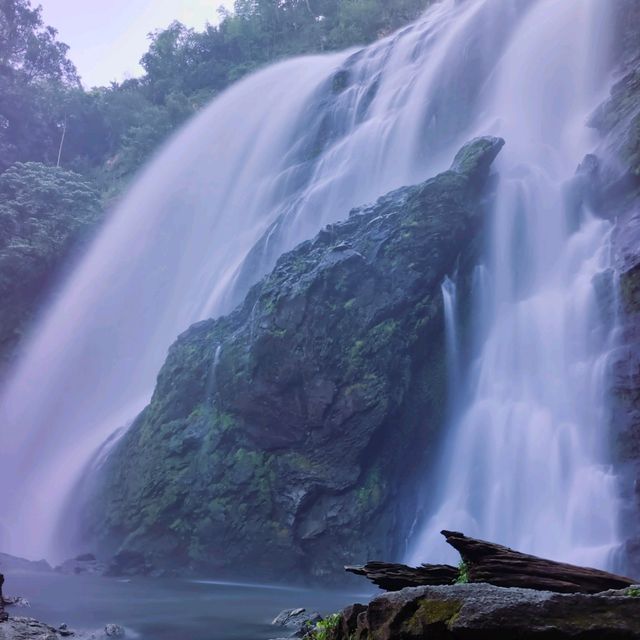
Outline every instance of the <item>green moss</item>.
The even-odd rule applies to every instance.
[[[232,429],[236,426],[236,422],[235,418],[231,414],[222,412],[218,414],[218,424],[222,431],[227,431]]]
[[[351,310],[355,305],[358,299],[354,298],[350,298],[347,302],[344,303],[343,308],[347,311]]]
[[[364,485],[356,491],[356,498],[358,510],[365,513],[370,513],[379,507],[382,502],[385,492],[380,470],[376,468],[370,472],[366,478]]]
[[[459,615],[462,605],[461,601],[455,600],[435,600],[425,599],[420,602],[416,611],[405,624],[410,632],[414,633],[416,637],[427,628],[436,625],[440,625],[450,628]]]

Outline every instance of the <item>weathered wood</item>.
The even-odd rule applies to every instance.
[[[397,591],[407,587],[434,585],[448,585],[454,583],[458,577],[458,569],[449,565],[430,565],[424,564],[416,568],[401,564],[372,561],[363,566],[346,566],[345,571],[364,576],[382,589],[389,591]]]
[[[8,615],[5,609],[4,604],[3,589],[2,589],[4,582],[4,575],[0,573],[0,622],[4,622],[8,619]]]
[[[446,530],[441,532],[445,537],[448,543],[458,551],[466,565],[469,582],[484,582],[503,587],[517,587],[566,593],[580,593],[593,594],[612,589],[623,589],[638,582],[632,579],[600,570],[553,561],[515,551],[507,547],[481,540],[470,538],[461,533]]]

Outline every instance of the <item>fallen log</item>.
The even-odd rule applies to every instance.
[[[441,532],[449,544],[459,552],[465,565],[467,581],[476,583],[483,582],[504,587],[518,587],[562,593],[576,593],[595,594],[611,589],[622,589],[638,583],[632,579],[600,570],[553,561],[515,551],[507,547],[481,540],[470,538],[461,533],[445,530]]]
[[[406,587],[448,585],[459,582],[487,583],[503,587],[517,587],[563,593],[575,593],[594,594],[609,590],[626,589],[640,581],[600,570],[558,562],[518,552],[504,546],[486,541],[470,538],[461,533],[444,530],[443,534],[449,544],[459,552],[464,563],[461,570],[449,565],[434,565],[424,564],[418,567],[376,561],[360,566],[346,566],[345,571],[365,577],[385,591],[397,591]]]
[[[346,566],[345,571],[358,575],[364,576],[382,589],[388,591],[397,591],[407,587],[434,585],[451,585],[458,579],[459,572],[457,568],[449,565],[432,565],[424,564],[416,568],[401,564],[373,561],[361,566]]]

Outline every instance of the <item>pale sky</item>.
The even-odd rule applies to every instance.
[[[85,88],[107,84],[112,80],[120,81],[128,77],[140,75],[143,71],[137,63],[148,47],[147,34],[159,28],[165,28],[174,20],[178,20],[191,27],[202,29],[207,22],[216,23],[218,19],[217,8],[221,6],[232,8],[234,0],[33,0],[32,5],[42,4],[44,22],[58,29],[59,39],[70,46],[69,56],[76,66],[82,78]]]

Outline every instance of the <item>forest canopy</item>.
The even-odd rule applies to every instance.
[[[401,0],[391,3],[380,0],[236,0],[234,11],[219,10],[219,23],[197,32],[176,21],[165,29],[149,34],[149,48],[140,61],[145,72],[142,77],[87,90],[82,86],[65,44],[58,41],[55,29],[43,23],[41,8],[33,6],[29,0],[3,0],[0,6],[0,171],[17,162],[33,161],[55,164],[90,175],[107,191],[137,169],[172,131],[214,96],[246,74],[273,61],[294,55],[323,52],[370,42],[411,21],[429,4],[429,0]]]

